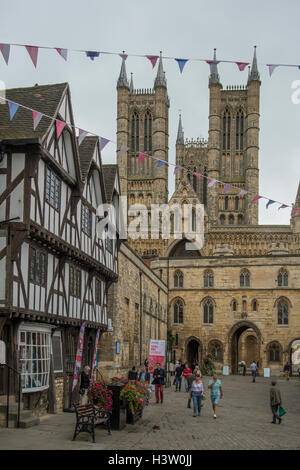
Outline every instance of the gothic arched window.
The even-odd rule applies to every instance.
[[[286,270],[285,269],[281,269],[278,274],[277,279],[277,283],[278,287],[281,287],[288,286],[288,274]]]
[[[250,287],[250,275],[248,271],[247,270],[243,270],[240,274],[240,287]]]
[[[281,300],[278,304],[277,309],[278,321],[278,325],[287,325],[288,323],[288,315],[289,311],[287,302],[285,300]]]
[[[223,150],[230,150],[230,143],[231,125],[231,117],[230,113],[228,109],[226,109],[223,114]]]
[[[204,272],[204,287],[213,287],[214,285],[214,276],[212,271],[209,270]]]
[[[221,225],[224,225],[225,223],[225,215],[223,214],[221,214],[220,219]]]
[[[281,353],[280,355],[281,349],[279,343],[275,342],[274,342],[269,345],[268,352],[269,362],[280,362],[281,358],[280,359]]]
[[[235,198],[235,210],[238,210],[239,208],[239,198],[237,195]]]
[[[214,307],[212,301],[209,299],[207,299],[203,305],[203,322],[207,324],[212,324],[213,322],[213,317]]]
[[[226,211],[229,207],[229,199],[227,195],[225,198],[225,209]]]
[[[131,151],[134,152],[139,152],[139,117],[137,113],[138,112],[134,112],[131,119]]]
[[[243,224],[243,217],[240,213],[238,216],[238,223],[239,225]]]
[[[232,302],[232,311],[236,312],[237,310],[237,301],[234,299]]]
[[[252,302],[252,309],[253,311],[257,311],[258,305],[257,301],[255,298]]]
[[[234,217],[231,213],[229,216],[229,224],[232,225],[234,224]]]
[[[174,304],[174,323],[183,323],[183,303],[182,301],[178,299]]]
[[[244,141],[243,143],[244,131],[244,114],[241,108],[237,113],[236,118],[236,149],[242,151],[243,151]]]
[[[183,275],[181,271],[176,271],[174,275],[174,287],[183,287]]]
[[[150,112],[151,111],[147,111],[144,118],[144,151],[147,152],[147,151],[151,152],[152,150],[152,116]]]

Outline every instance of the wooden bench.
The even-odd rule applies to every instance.
[[[95,443],[95,425],[102,424],[106,426],[108,430],[108,434],[111,434],[110,427],[110,413],[105,411],[101,410],[91,403],[84,405],[74,404],[76,415],[76,422],[74,434],[72,440],[74,441],[78,434],[82,432],[87,432],[92,435],[93,441]]]

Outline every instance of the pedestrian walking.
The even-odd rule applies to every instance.
[[[252,381],[254,384],[255,380],[257,371],[257,365],[255,361],[254,360],[250,366],[252,374]]]
[[[175,392],[179,391],[179,392],[181,391],[181,387],[182,379],[183,368],[181,364],[178,364],[178,366],[175,370]]]
[[[197,371],[195,372],[194,370],[194,373],[190,374],[188,378],[188,382],[189,392],[190,392],[190,389],[193,382],[196,378],[196,375]],[[188,399],[187,408],[191,408],[191,403],[192,397],[190,393],[188,394]],[[201,374],[200,372],[200,376],[201,378]]]
[[[201,379],[201,374],[197,371],[195,378],[192,382],[190,389],[190,395],[193,400],[193,417],[197,417],[197,411],[199,417],[201,413],[201,403],[204,396],[204,387],[203,383]]]
[[[90,385],[90,368],[87,364],[82,371],[80,377],[80,381],[79,392],[81,396],[80,402],[81,406],[87,404],[88,399],[87,394],[88,389]]]
[[[139,377],[139,381],[144,381],[149,383],[150,381],[150,373],[148,372],[146,367],[144,365],[142,372],[140,372]]]
[[[287,361],[284,367],[284,373],[286,380],[289,380],[290,370],[290,366],[288,362]]]
[[[130,371],[129,371],[128,375],[128,379],[131,380],[137,380],[137,376],[138,374],[134,365]]]
[[[214,374],[213,377],[214,378],[209,381],[208,387],[211,391],[211,399],[213,411],[214,415],[213,416],[215,420],[217,417],[216,412],[217,414],[217,407],[219,403],[219,400],[223,398],[223,391],[221,382],[218,378],[216,374]]]
[[[188,363],[185,363],[185,367],[183,371],[183,374],[185,382],[185,390],[188,394],[189,388],[188,383],[188,379],[189,375],[193,374],[192,373],[192,371],[189,367]]]
[[[153,381],[155,385],[155,389],[156,403],[159,403],[159,397],[162,405],[163,402],[163,398],[164,398],[163,392],[165,383],[165,379],[166,375],[165,369],[161,368],[161,364],[157,362],[156,369],[154,370],[153,377]]]
[[[148,370],[149,364],[149,360],[146,358],[144,362],[144,367],[145,365],[147,372]]]
[[[271,423],[276,424],[276,419],[278,419],[278,424],[280,424],[282,420],[282,419],[278,414],[278,409],[282,403],[280,390],[277,386],[277,382],[276,381],[272,381],[272,385],[270,388],[270,402],[271,408],[273,415],[273,419]]]

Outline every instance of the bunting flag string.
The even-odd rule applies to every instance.
[[[146,58],[151,62],[153,69],[159,59],[159,55],[137,54],[120,54],[119,52],[101,51],[92,50],[88,51],[79,49],[70,49],[59,47],[55,47],[35,45],[28,45],[16,43],[0,43],[0,50],[7,65],[9,60],[11,46],[22,47],[26,47],[35,68],[37,65],[37,61],[39,49],[56,50],[62,58],[66,61],[68,60],[68,51],[84,53],[84,54],[93,61],[101,55],[117,55],[126,60],[128,56]],[[184,59],[168,56],[160,56],[166,60],[175,60],[178,64],[180,72],[181,74],[185,66],[188,61],[206,62],[210,67],[212,72],[212,66],[221,63],[229,63],[236,64],[241,72],[245,70],[245,68],[251,63],[248,61],[220,60],[212,60],[201,58],[188,58]],[[263,63],[263,65],[268,67],[270,78],[277,67],[296,67],[300,70],[300,64],[284,64],[280,63],[276,64],[267,64]]]
[[[79,130],[78,141],[79,146],[88,133],[99,138],[99,151],[103,150],[106,145],[110,142],[115,143],[112,140],[102,137],[73,125],[71,123],[60,120],[18,103],[16,103],[6,98],[2,98],[8,103],[10,121],[13,119],[19,107],[29,110],[32,112],[34,130],[36,130],[43,116],[55,121],[57,138],[59,138],[63,130],[67,124],[71,127]],[[223,185],[223,193],[226,193],[230,189],[238,189],[239,191],[238,195],[243,196],[247,194],[255,194],[255,193],[231,185],[199,173],[193,172],[193,174],[199,179],[202,177],[207,179],[207,186],[212,187],[217,183]],[[145,158],[149,157],[157,161],[157,167],[160,167],[164,165],[174,166],[174,175],[179,171],[184,170],[188,172],[187,168],[159,159],[156,157],[140,152],[138,158],[138,166]],[[291,215],[292,214],[300,212],[300,209],[293,208],[293,205],[288,205],[261,195],[256,194],[251,201],[252,204],[262,198],[267,200],[266,208],[275,203],[280,204],[278,209],[283,209],[288,207],[292,207]],[[121,145],[117,156],[120,157],[130,149],[126,145]]]

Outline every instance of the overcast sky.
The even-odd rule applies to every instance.
[[[158,54],[162,49],[163,55],[182,58],[211,58],[216,46],[218,59],[252,62],[253,46],[257,45],[258,65],[261,78],[260,165],[260,194],[288,204],[294,201],[300,177],[300,105],[292,104],[292,82],[300,79],[300,71],[296,68],[277,68],[270,79],[266,63],[300,64],[299,46],[300,42],[299,26],[300,10],[300,0],[283,0],[248,1],[236,0],[216,1],[198,0],[126,0],[85,0],[53,0],[49,2],[33,0],[1,0],[0,43],[16,43],[76,49],[121,52],[125,50],[127,54]],[[25,48],[12,47],[9,65],[0,57],[0,80],[4,81],[7,88],[64,82],[70,82],[75,123],[79,127],[116,141],[116,82],[120,71],[121,59],[113,55],[104,55],[92,62],[82,53],[70,52],[67,63],[54,51],[40,50],[36,70],[33,65]],[[199,62],[188,62],[181,76],[176,61],[164,60],[170,101],[169,128],[169,161],[175,163],[175,145],[178,123],[178,110],[181,108],[185,138],[208,137],[208,85],[209,65]],[[156,74],[147,58],[128,57],[126,63],[128,78],[133,71],[135,88],[151,88]],[[266,200],[261,200],[260,205],[260,223],[271,224],[289,224],[290,209],[277,211],[278,204],[265,209]],[[235,64],[218,64],[222,86],[247,84],[247,70],[240,72]],[[102,153],[104,163],[115,163],[115,145],[109,144]],[[169,173],[170,196],[174,189],[172,166]]]

